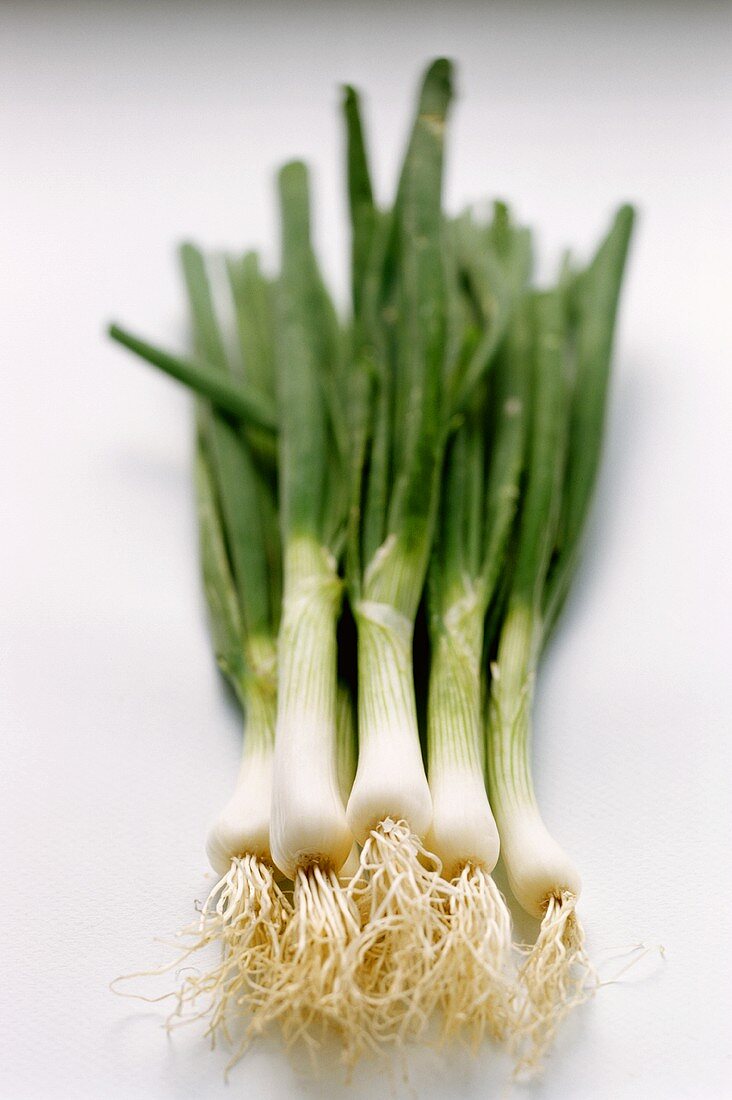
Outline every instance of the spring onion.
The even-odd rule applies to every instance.
[[[234,791],[209,831],[207,850],[211,866],[221,876],[202,907],[197,948],[219,941],[222,948],[221,962],[211,970],[184,979],[180,1002],[193,1002],[205,994],[211,1010],[210,1033],[227,1028],[230,1016],[268,978],[291,907],[277,881],[270,846],[270,813],[276,705],[276,640],[280,600],[280,567],[273,483],[258,468],[241,426],[200,397],[197,408],[196,486],[202,571],[217,662],[239,699],[247,721],[241,760]],[[180,252],[189,299],[195,348],[224,378],[231,377],[232,366],[222,341],[204,258],[198,249],[189,243]],[[257,379],[265,395],[272,393],[273,381],[253,354],[244,367],[246,379]]]
[[[534,299],[534,338],[533,405],[528,475],[522,507],[509,596],[500,629],[497,655],[493,665],[488,738],[489,786],[511,890],[524,909],[542,921],[538,939],[520,973],[527,995],[523,1029],[528,1044],[523,1063],[529,1068],[540,1063],[564,1014],[586,996],[586,980],[590,969],[575,906],[581,887],[579,872],[545,827],[536,803],[530,758],[531,712],[537,660],[565,596],[577,554],[597,470],[615,314],[633,220],[632,208],[622,207],[590,267],[573,282]],[[567,370],[574,357],[574,378]]]
[[[280,524],[283,549],[284,590],[278,648],[278,699],[272,801],[271,844],[275,864],[294,883],[292,916],[282,940],[282,951],[274,969],[269,999],[260,1016],[261,1025],[278,1018],[290,1037],[306,1035],[323,1020],[346,1030],[351,1022],[346,996],[340,997],[348,947],[359,932],[359,914],[340,884],[339,874],[354,844],[339,787],[337,713],[337,624],[343,587],[337,568],[345,531],[348,501],[346,461],[340,436],[335,381],[342,368],[342,339],[338,322],[320,277],[310,241],[309,188],[305,166],[295,161],[281,171],[279,181],[282,222],[282,264],[276,299],[277,319],[275,350],[280,436],[278,451]]]
[[[524,311],[517,309],[506,344],[492,368],[488,384],[452,440],[447,459],[439,527],[430,568],[428,594],[431,641],[427,735],[429,779],[434,813],[427,846],[442,860],[444,876],[452,881],[449,929],[445,939],[441,964],[445,977],[443,1003],[445,1032],[467,1027],[476,1043],[487,1028],[498,1039],[506,1036],[511,1026],[513,994],[508,975],[511,935],[509,912],[491,876],[499,855],[500,840],[485,786],[483,720],[485,685],[482,666],[486,612],[496,592],[518,503],[526,436],[528,380]],[[507,252],[495,257],[517,302],[529,271],[524,231],[506,228]],[[505,212],[497,207],[495,218],[502,222]]]
[[[445,294],[443,282],[441,197],[444,125],[452,93],[450,63],[439,59],[427,70],[392,213],[373,211],[357,101],[351,91],[346,99],[356,315],[357,353],[369,359],[374,379],[371,432],[363,457],[364,469],[358,531],[349,569],[350,595],[358,631],[358,766],[348,805],[348,821],[361,850],[361,871],[353,889],[367,915],[361,939],[361,982],[373,1005],[381,1005],[383,1020],[374,1007],[374,1027],[379,1034],[406,1034],[422,1025],[434,981],[435,950],[445,921],[439,864],[422,844],[432,819],[432,805],[419,739],[412,660],[414,622],[422,592],[434,526],[446,430],[441,382],[445,340]]]

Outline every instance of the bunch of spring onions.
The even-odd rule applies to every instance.
[[[592,992],[592,974],[576,909],[580,876],[543,822],[535,800],[530,749],[531,713],[537,663],[567,595],[597,474],[615,318],[634,212],[623,206],[587,267],[565,258],[555,286],[538,290],[531,284],[532,236],[497,202],[490,219],[446,214],[442,198],[444,136],[452,94],[452,65],[438,59],[426,71],[392,207],[375,203],[358,95],[347,87],[344,100],[351,235],[351,309],[338,316],[311,246],[309,178],[304,164],[291,162],[278,174],[282,254],[277,275],[263,275],[257,255],[206,257],[190,244],[180,251],[191,313],[193,354],[181,359],[113,326],[113,338],[191,388],[196,396],[196,482],[203,575],[216,657],[241,702],[246,724],[240,772],[207,841],[210,862],[221,877],[203,907],[191,952],[216,941],[221,958],[178,990],[179,1010],[208,1016],[211,1033],[237,1031],[241,1043],[277,1024],[288,1042],[318,1043],[327,1033],[338,1033],[346,1059],[421,1036],[436,1017],[444,1035],[506,1042],[524,1070],[539,1067],[563,1016]],[[535,944],[514,953],[509,910],[491,875],[501,854],[515,901],[541,922]]]

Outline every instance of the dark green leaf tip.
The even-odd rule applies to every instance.
[[[453,67],[452,62],[444,58],[439,58],[432,62],[426,71],[422,84],[419,100],[419,114],[440,122],[444,121],[453,92]]]
[[[304,161],[297,159],[285,163],[279,170],[279,180],[284,184],[290,183],[302,186],[307,182],[308,172],[307,166]]]

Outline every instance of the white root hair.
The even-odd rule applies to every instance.
[[[152,1002],[175,998],[176,1006],[166,1021],[168,1030],[202,1019],[208,1019],[206,1034],[214,1045],[219,1035],[231,1042],[231,1025],[247,1016],[253,1005],[255,992],[280,955],[283,936],[291,914],[291,905],[277,883],[272,867],[254,854],[232,858],[228,871],[215,885],[204,902],[198,920],[178,934],[177,939],[189,941],[187,947],[165,966],[124,976],[120,981],[180,972],[189,959],[211,946],[220,947],[220,960],[206,970],[192,969],[182,979],[178,988],[156,997],[127,993],[121,994]],[[245,1041],[233,1061],[244,1051]]]
[[[441,862],[429,852],[405,822],[387,818],[371,831],[362,848],[359,873],[351,882],[349,891],[360,912],[363,928],[355,946],[357,983],[366,1009],[370,1042],[375,1043],[391,1042],[398,1045],[423,1033],[438,1002],[443,984],[441,976],[443,964],[442,945],[448,930],[447,901],[454,889],[441,877]]]
[[[526,960],[520,968],[518,976],[524,995],[515,1035],[514,1048],[517,1059],[517,1073],[530,1076],[540,1071],[559,1027],[570,1011],[588,1001],[594,994],[598,985],[596,972],[585,950],[584,933],[576,912],[577,897],[568,890],[549,898],[536,942],[527,952]]]
[[[254,1009],[250,1031],[256,1035],[277,1022],[289,1047],[301,1041],[314,1053],[329,1031],[336,1031],[342,1042],[346,1064],[352,1064],[358,1057],[364,1042],[363,1013],[360,995],[355,983],[353,949],[361,930],[359,912],[334,870],[316,863],[297,869],[294,881],[292,913],[281,941],[279,955],[262,978],[252,998]]]
[[[487,1035],[498,1041],[506,1040],[512,1033],[516,1017],[516,987],[509,970],[511,959],[511,917],[505,901],[491,875],[482,867],[468,862],[452,882],[453,892],[448,900],[449,922],[443,948],[441,1007],[443,1014],[443,1040],[458,1035],[465,1035],[475,1050]]]

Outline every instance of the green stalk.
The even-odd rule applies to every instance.
[[[353,309],[356,316],[360,314],[365,276],[369,265],[378,216],[374,201],[373,190],[367,156],[358,91],[347,85],[344,89],[343,108],[347,138],[347,173],[349,204],[352,230],[351,253],[351,276]]]
[[[449,380],[452,406],[456,413],[464,411],[476,389],[492,364],[506,336],[512,318],[527,287],[532,265],[531,235],[528,230],[513,225],[506,204],[495,203],[493,221],[486,227],[477,225],[469,213],[454,222],[460,272],[479,318],[479,334],[466,360]]]
[[[620,293],[635,215],[633,208],[626,205],[619,209],[610,230],[589,266],[578,278],[572,292],[576,348],[576,368],[569,427],[568,456],[563,494],[562,512],[555,555],[544,598],[545,633],[550,632],[560,613],[579,559],[582,539],[595,488],[600,461],[613,343]]]
[[[275,398],[275,381],[274,350],[272,338],[272,324],[276,283],[263,275],[257,253],[249,251],[240,257],[227,256],[225,265],[233,300],[241,368],[236,369],[237,376],[242,377],[261,394],[274,404]]]
[[[222,375],[217,365],[205,361],[185,359],[170,353],[137,337],[117,324],[111,324],[108,329],[109,337],[149,363],[206,398],[223,411],[271,433],[276,429],[276,413],[273,403],[243,380]]]
[[[205,435],[218,486],[220,505],[227,532],[227,540],[246,636],[251,637],[275,632],[280,608],[271,602],[270,576],[277,576],[281,567],[278,560],[271,574],[272,539],[268,527],[273,521],[271,488],[256,466],[247,441],[239,425],[221,413],[209,409],[198,418]],[[198,351],[208,353],[222,376],[226,376],[229,366],[202,255],[194,246],[187,244],[180,249],[192,315],[194,342]]]
[[[208,608],[214,651],[217,663],[243,704],[245,677],[244,639],[238,598],[229,563],[223,524],[218,504],[213,474],[206,452],[203,437],[199,431],[196,445],[195,468],[196,499],[198,518],[199,544],[203,585]]]
[[[506,799],[519,790],[534,803],[530,763],[530,706],[536,660],[543,630],[541,610],[544,584],[551,558],[559,519],[566,450],[569,398],[566,362],[566,313],[564,296],[560,289],[537,296],[535,300],[535,359],[531,440],[526,492],[523,503],[506,619],[502,628],[494,676],[488,746],[489,793],[500,827]]]

